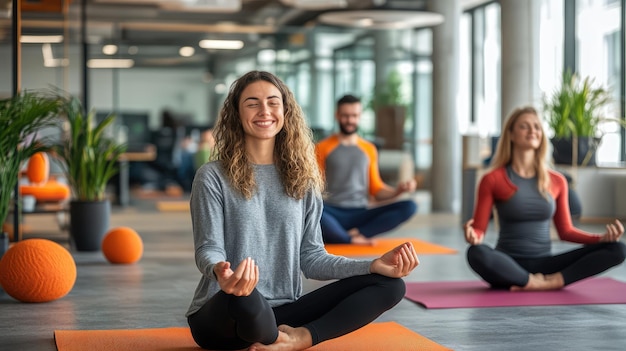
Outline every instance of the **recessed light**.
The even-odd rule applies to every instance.
[[[90,68],[129,68],[134,66],[134,60],[130,59],[89,59],[86,65]]]
[[[63,42],[64,37],[62,36],[64,35],[22,35],[20,38],[20,42],[23,43],[59,43]]]
[[[239,40],[210,40],[206,39],[199,42],[199,47],[206,49],[219,49],[236,50],[241,49],[244,45],[243,41]]]
[[[418,11],[381,10],[364,10],[360,11],[336,11],[323,13],[318,18],[320,22],[327,24],[348,27],[365,27],[375,29],[397,29],[416,28],[431,27],[443,23],[444,19],[443,15],[434,12]]]
[[[185,57],[190,57],[194,55],[195,51],[195,50],[193,47],[189,46],[184,46],[179,49],[179,55]]]
[[[335,8],[344,8],[348,6],[348,2],[345,0],[281,0],[285,5],[304,10],[325,10]]]
[[[273,63],[276,59],[276,51],[271,49],[262,49],[264,50],[260,50],[257,54],[257,58],[258,62],[263,63]]]
[[[104,45],[102,48],[102,52],[106,55],[113,55],[117,53],[118,49],[117,45],[107,44],[109,45]]]

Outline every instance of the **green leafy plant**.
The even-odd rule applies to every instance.
[[[369,102],[368,107],[375,111],[378,108],[382,106],[407,106],[408,104],[402,93],[402,78],[400,74],[397,70],[391,70],[384,85],[375,85],[372,98]]]
[[[607,105],[611,102],[611,92],[603,87],[594,85],[594,81],[590,77],[582,78],[568,70],[564,72],[560,86],[555,89],[552,94],[544,98],[544,114],[549,126],[554,133],[555,138],[587,137],[594,138],[600,136],[599,125],[604,122],[619,121],[615,119],[605,118],[603,114]]]
[[[554,134],[552,141],[554,148],[553,156],[556,163],[569,163],[570,158],[573,165],[577,163],[584,166],[591,162],[595,163],[593,156],[602,139],[603,133],[600,127],[602,123],[617,123],[624,126],[624,121],[618,118],[612,118],[604,116],[612,100],[611,90],[595,84],[593,79],[589,77],[582,78],[568,70],[563,73],[561,83],[550,95],[544,96],[543,107],[544,117]]]
[[[46,140],[36,140],[35,136],[38,130],[45,127],[54,125],[59,110],[61,106],[60,101],[52,95],[42,92],[26,91],[15,95],[11,98],[0,100],[0,223],[4,223],[8,214],[21,167],[25,161],[35,153],[47,150]]]
[[[63,111],[67,119],[68,129],[60,144],[54,146],[55,153],[63,162],[64,171],[67,177],[75,200],[86,201],[100,201],[106,199],[106,188],[108,181],[120,170],[118,161],[121,155],[126,149],[126,145],[118,143],[113,139],[106,136],[105,129],[114,122],[116,116],[112,114],[106,117],[100,122],[96,124],[94,112],[85,113],[82,104],[74,97],[64,100]]]

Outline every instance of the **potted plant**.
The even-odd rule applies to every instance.
[[[70,236],[76,250],[83,251],[95,251],[101,249],[101,242],[109,227],[110,209],[110,202],[107,197],[106,188],[109,181],[119,170],[119,158],[125,150],[126,146],[106,136],[105,129],[115,121],[115,115],[109,115],[97,124],[95,120],[95,115],[93,111],[86,113],[78,99],[72,97],[65,99],[63,106],[63,112],[66,118],[67,130],[63,131],[64,136],[59,144],[54,147],[55,153],[62,161],[62,166],[72,192],[72,198],[70,202]]]
[[[610,91],[603,87],[595,85],[593,80],[589,77],[582,78],[568,70],[563,73],[561,84],[555,89],[551,95],[544,97],[543,103],[544,115],[550,129],[555,133],[551,140],[553,145],[553,156],[555,164],[590,165],[595,165],[595,153],[602,137],[602,133],[599,128],[602,123],[611,122],[622,122],[618,119],[608,118],[604,116],[607,107],[612,100]]]
[[[376,115],[376,122],[375,124],[376,136],[383,139],[383,148],[388,149],[397,149],[402,150],[404,141],[404,127],[407,111],[407,104],[401,91],[402,83],[402,77],[396,69],[390,72],[384,85],[375,85],[372,99],[370,101],[368,107],[372,109]]]
[[[25,161],[34,154],[47,149],[46,140],[37,140],[35,135],[41,128],[54,125],[60,106],[59,100],[49,94],[42,92],[26,91],[0,101],[0,223],[5,224],[10,208],[13,204],[12,200],[19,201],[14,199],[15,189],[18,182],[20,169]]]

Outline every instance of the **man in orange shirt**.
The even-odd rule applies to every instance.
[[[411,200],[403,200],[380,206],[370,207],[370,197],[377,201],[391,201],[406,192],[413,192],[417,186],[414,179],[399,183],[395,189],[381,180],[378,165],[378,155],[375,145],[358,136],[357,132],[362,110],[360,98],[347,94],[338,100],[335,117],[340,128],[339,132],[334,134],[319,142],[316,146],[317,159],[326,182],[326,194],[321,222],[322,233],[325,243],[338,243],[373,244],[373,236],[389,231],[409,219],[417,210],[417,204]]]

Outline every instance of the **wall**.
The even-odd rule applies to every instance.
[[[623,200],[626,196],[626,168],[622,167],[577,167],[577,168],[558,166],[557,170],[563,171],[569,173],[574,179],[574,189],[577,193],[582,203],[582,220],[606,220],[614,218],[619,218],[626,221],[626,206],[622,205]]]
[[[101,111],[112,111],[117,106],[119,111],[147,111],[150,115],[150,125],[152,129],[160,127],[160,113],[166,107],[174,111],[191,115],[196,123],[203,124],[213,120],[216,116],[210,116],[210,95],[212,91],[209,84],[202,81],[204,71],[199,68],[142,68],[118,69],[116,77],[114,69],[89,69],[90,106]],[[70,67],[67,73],[61,68],[44,68],[41,45],[37,44],[22,45],[22,90],[43,89],[53,87],[57,87],[76,95],[81,91],[82,70],[80,68],[81,57],[78,47],[70,47]],[[0,46],[0,53],[0,96],[9,97],[12,93],[11,49],[7,46]],[[60,52],[55,52],[55,57],[60,57]]]

